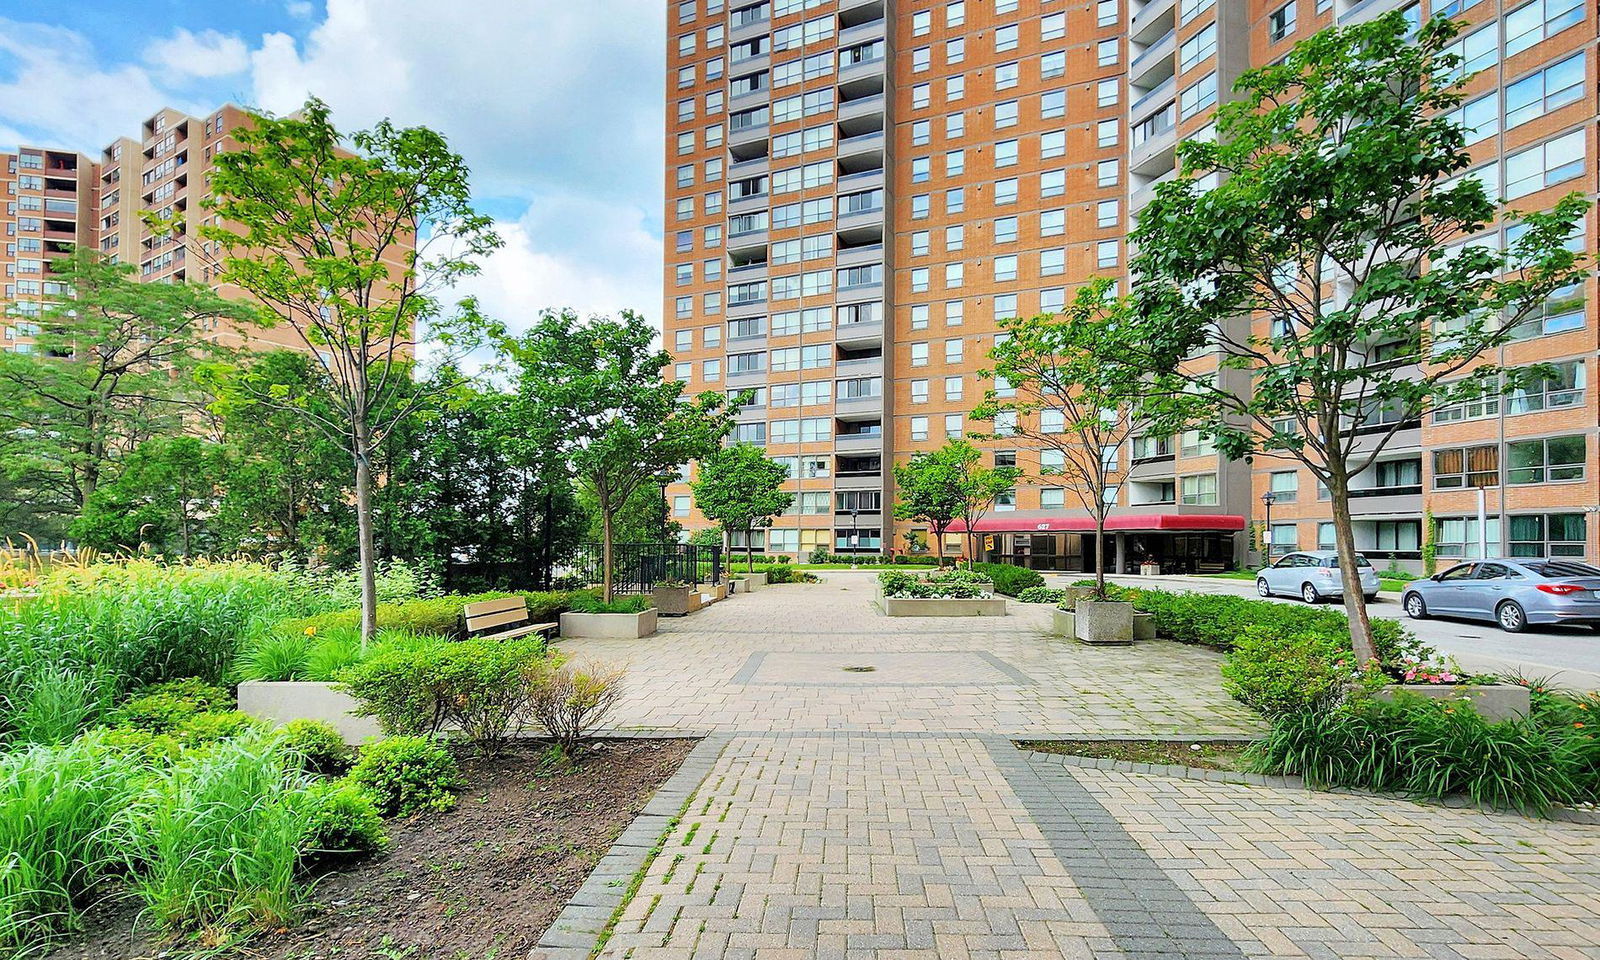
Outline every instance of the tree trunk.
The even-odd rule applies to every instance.
[[[607,605],[614,601],[612,566],[613,542],[612,516],[608,498],[603,496],[598,498],[602,518],[602,599]]]
[[[945,527],[933,527],[936,542],[935,546],[938,569],[942,570],[944,563],[943,542]]]
[[[1096,513],[1095,542],[1095,563],[1096,599],[1106,600],[1105,564],[1104,559],[1105,550],[1104,531],[1105,519],[1103,513]]]
[[[359,566],[361,590],[361,644],[364,652],[377,631],[374,537],[372,518],[370,460],[370,453],[365,437],[358,434],[355,438],[356,448],[355,462],[356,472],[356,506],[358,525]]]
[[[1348,482],[1336,472],[1330,475],[1329,492],[1333,510],[1339,568],[1341,576],[1344,606],[1349,622],[1352,646],[1358,665],[1377,659],[1377,655],[1365,598],[1360,581],[1360,571],[1356,564],[1356,551],[1349,508]]]
[[[753,572],[753,527],[746,527],[746,547],[747,573]]]

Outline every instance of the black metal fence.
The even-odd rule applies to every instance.
[[[612,569],[614,590],[625,593],[650,592],[658,582],[675,580],[689,584],[714,583],[721,580],[723,572],[723,552],[721,547],[706,547],[676,543],[628,543],[612,545]],[[571,577],[593,585],[603,581],[602,543],[582,543],[557,565],[556,575],[563,578]]]

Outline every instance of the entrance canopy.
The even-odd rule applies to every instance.
[[[1112,515],[1106,519],[1105,528],[1108,532],[1231,532],[1245,529],[1246,520],[1243,516],[1212,514],[1158,514],[1144,515]],[[1079,516],[1029,517],[992,516],[977,520],[973,533],[1030,533],[1053,532],[1092,533],[1095,525],[1092,518]],[[967,533],[967,525],[958,519],[946,532],[951,533]]]

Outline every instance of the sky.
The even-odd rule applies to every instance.
[[[468,162],[477,207],[494,218],[505,245],[457,290],[478,296],[484,309],[516,330],[530,326],[542,309],[570,307],[584,314],[636,310],[660,326],[664,107],[665,4],[657,0],[136,0],[3,0],[0,4],[0,151],[26,145],[75,148],[94,157],[117,136],[137,136],[139,123],[164,105],[203,115],[224,101],[283,115],[314,94],[328,103],[341,130],[363,129],[380,118],[437,129]]]

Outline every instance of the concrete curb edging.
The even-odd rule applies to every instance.
[[[527,960],[585,960],[591,955],[632,893],[632,880],[645,868],[733,738],[727,734],[705,736],[690,752],[676,771],[651,797],[629,826],[625,828],[530,952]]]

